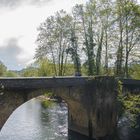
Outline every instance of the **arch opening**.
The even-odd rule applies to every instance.
[[[54,102],[56,103],[52,106],[46,109],[47,108],[42,107],[40,100],[39,100],[35,98],[28,101],[17,108],[12,114],[8,120],[3,128],[1,135],[3,140],[3,138],[4,138],[8,140],[8,136],[10,140],[11,139],[17,140],[18,138],[22,139],[30,139],[27,137],[31,137],[32,139],[36,139],[40,140],[39,137],[40,137],[43,139],[45,139],[45,137],[56,137],[58,134],[63,140],[68,134],[68,124],[67,107],[66,103],[62,102],[60,103]]]

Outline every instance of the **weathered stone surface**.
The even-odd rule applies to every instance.
[[[118,85],[118,81],[113,78],[115,77],[96,77],[98,78],[93,78],[87,79],[87,83],[83,86],[64,88],[56,88],[55,91],[56,94],[61,96],[68,104],[69,110],[69,129],[83,134],[92,138],[95,138],[104,137],[108,135],[112,135],[116,127],[117,121],[117,102],[116,98],[117,98]]]
[[[52,88],[63,87],[68,87],[70,86],[75,87],[80,85],[84,85],[86,81],[86,79],[89,77],[49,77],[39,78],[41,77],[35,78],[22,78],[18,77],[20,78],[0,78],[0,88],[3,87],[4,87],[5,90],[23,90],[21,91],[26,90],[43,89],[47,89],[47,90]]]
[[[23,93],[17,93],[10,91],[12,92],[5,92],[1,95],[0,96],[0,128],[2,128],[2,127],[6,121],[15,109],[25,102],[24,95]]]
[[[128,93],[128,92],[132,94],[139,94],[140,92],[140,80],[130,79],[122,79],[120,80],[122,84],[122,90],[124,94]]]

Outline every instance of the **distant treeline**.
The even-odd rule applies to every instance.
[[[1,62],[0,63],[0,77],[35,77],[52,76],[56,76],[54,71],[53,66],[54,64],[46,59],[42,59],[42,60],[34,62],[34,63],[23,69],[19,71],[15,70],[17,71],[7,70],[7,69],[5,65]],[[135,63],[130,66],[129,67],[129,75],[131,78],[140,79],[140,65],[139,63]],[[65,76],[75,76],[75,69],[73,64],[72,63],[68,63],[70,64],[67,64],[65,70],[66,68],[66,71],[64,75]],[[81,65],[81,74],[84,76],[88,75],[86,67],[83,65]],[[109,67],[108,69],[110,73],[110,75],[113,75],[114,69],[115,68]],[[104,69],[103,67],[102,69]]]

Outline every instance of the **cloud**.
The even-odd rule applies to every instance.
[[[19,55],[22,54],[23,51],[18,44],[18,38],[11,38],[5,42],[1,47],[0,45],[0,60],[6,65],[8,69],[10,69],[14,70],[16,68],[21,69],[23,67],[19,59],[18,58]]]
[[[40,5],[41,6],[53,0],[27,0],[29,1],[29,4],[33,5],[31,4],[36,5]]]
[[[36,29],[39,27],[40,23],[44,22],[47,17],[51,15],[54,15],[55,12],[62,9],[67,10],[65,11],[70,12],[71,8],[77,3],[83,3],[87,0],[0,0],[0,59],[8,68],[9,69],[17,69],[17,70],[21,69],[25,67],[32,62],[34,57],[36,45],[35,42],[38,33]]]
[[[19,7],[23,5],[31,5],[42,6],[52,0],[0,0],[0,7],[14,8]]]

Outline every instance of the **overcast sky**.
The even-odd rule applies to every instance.
[[[44,21],[49,16],[53,14],[57,11],[63,9],[69,12],[73,6],[77,3],[83,3],[87,0],[0,0],[0,60],[6,65],[8,69],[15,70],[19,70],[25,67],[30,63],[34,60],[33,59],[35,51],[36,46],[35,41],[37,37],[37,27],[39,27],[40,23]]]

